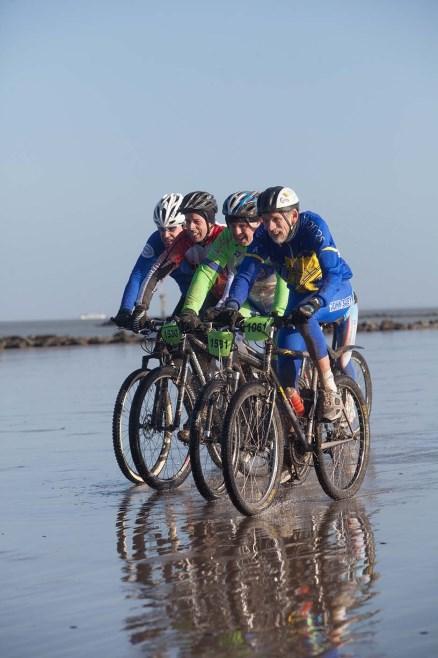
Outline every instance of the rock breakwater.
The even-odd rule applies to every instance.
[[[83,337],[61,336],[53,334],[26,336],[20,336],[16,335],[0,337],[0,350],[7,349],[42,348],[55,347],[68,347],[94,345],[105,345],[138,343],[142,341],[143,337],[130,332],[120,331],[110,336],[99,336]],[[393,331],[408,331],[417,330],[438,329],[438,319],[421,320],[410,322],[401,322],[387,319],[376,321],[370,320],[359,322],[358,327],[358,332]]]
[[[50,334],[46,335],[24,336],[10,336],[0,337],[0,350],[5,349],[38,348],[83,346],[92,345],[126,344],[131,343],[138,343],[142,341],[144,337],[131,333],[120,331],[111,336],[74,337],[54,335]]]

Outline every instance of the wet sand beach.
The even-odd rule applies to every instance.
[[[141,363],[141,351],[138,345],[5,351],[0,356],[1,427],[0,518],[1,583],[0,650],[4,658],[58,658],[144,656],[158,658],[272,656],[304,657],[311,656],[399,657],[438,656],[437,592],[438,588],[438,532],[436,524],[438,493],[437,370],[438,335],[437,331],[374,333],[358,336],[373,373],[372,453],[366,481],[352,501],[333,502],[322,492],[313,475],[302,487],[284,487],[277,503],[259,518],[245,519],[226,499],[207,505],[199,495],[190,477],[177,492],[159,495],[145,486],[133,487],[119,471],[112,452],[111,420],[114,398],[124,377]]]

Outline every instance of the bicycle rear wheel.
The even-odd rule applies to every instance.
[[[112,437],[114,453],[119,467],[125,477],[132,482],[136,484],[143,484],[143,479],[139,474],[132,458],[129,442],[129,416],[134,395],[141,381],[149,374],[149,370],[137,369],[128,375],[122,384],[117,395],[113,411],[112,428]]]
[[[152,370],[139,387],[134,397],[129,423],[130,446],[134,462],[139,473],[147,484],[157,490],[166,490],[173,489],[181,485],[190,473],[189,447],[189,423],[194,404],[194,395],[190,386],[186,384],[182,401],[181,416],[176,427],[175,416],[179,391],[178,379],[179,369],[171,367],[165,367]]]
[[[208,383],[202,390],[198,398],[193,412],[190,430],[190,458],[193,477],[198,490],[206,500],[211,501],[220,497],[225,491],[225,485],[222,468],[221,451],[221,434],[223,421],[229,402],[228,383],[222,379],[216,379]]]
[[[366,359],[360,351],[352,350],[351,357],[351,363],[354,370],[354,381],[359,385],[368,408],[368,414],[371,415],[372,401],[372,383],[371,374]]]
[[[253,382],[248,382],[233,396],[224,421],[221,452],[226,488],[232,502],[241,513],[250,516],[261,512],[272,504],[278,489],[283,461],[283,448],[284,444],[282,423],[275,402],[268,398],[267,386]]]
[[[351,378],[342,375],[335,378],[338,390],[341,395],[344,407],[341,417],[333,422],[318,422],[315,428],[314,465],[319,482],[327,495],[334,499],[350,498],[358,491],[365,475],[369,457],[370,436],[367,406],[359,387]]]

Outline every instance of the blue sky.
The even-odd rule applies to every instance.
[[[403,1],[249,1],[233,2],[76,0],[0,1],[0,219],[2,230],[0,266],[2,320],[74,317],[84,312],[116,313],[131,268],[153,228],[152,213],[156,201],[166,192],[205,189],[214,193],[221,204],[225,196],[238,189],[259,189],[278,184],[294,187],[304,208],[318,212],[327,220],[340,250],[354,271],[354,281],[362,308],[438,306],[436,263],[438,188],[436,181],[438,144],[438,5],[431,0]],[[165,283],[169,310],[176,297],[174,283]]]

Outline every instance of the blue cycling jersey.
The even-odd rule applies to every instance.
[[[244,303],[264,261],[269,259],[298,300],[310,295],[318,294],[324,305],[331,305],[341,284],[352,277],[352,272],[345,260],[341,257],[325,221],[315,213],[307,211],[299,214],[298,226],[294,236],[289,242],[278,244],[271,239],[266,229],[262,226],[256,231],[252,244],[248,247],[246,255],[239,268],[230,290],[228,301],[237,303],[239,307]],[[345,306],[350,306],[352,302],[348,301]]]
[[[240,308],[247,298],[250,290],[264,261],[268,258],[289,286],[289,298],[285,316],[289,315],[307,298],[317,295],[323,303],[322,307],[306,322],[299,327],[280,330],[277,338],[279,347],[298,351],[310,348],[316,359],[321,359],[327,355],[327,346],[319,322],[332,322],[346,315],[355,303],[350,281],[352,273],[348,265],[340,255],[325,221],[317,214],[308,211],[300,213],[295,234],[290,241],[280,244],[275,243],[263,226],[257,230],[231,286],[227,302],[232,306]],[[299,372],[300,360],[280,354],[277,368],[282,384],[296,386]],[[348,364],[346,360],[345,370]]]
[[[133,308],[138,299],[142,284],[160,255],[164,252],[165,247],[161,239],[158,229],[148,239],[131,273],[122,298],[120,309],[132,311]],[[182,294],[186,293],[190,285],[193,274],[193,270],[186,266],[184,263],[169,274],[176,282]]]

